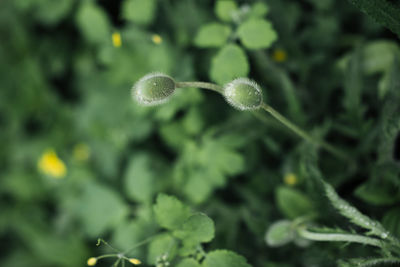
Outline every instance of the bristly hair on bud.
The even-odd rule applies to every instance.
[[[155,73],[151,73],[146,75],[136,82],[133,87],[131,92],[132,98],[142,105],[149,106],[158,105],[166,102],[173,93],[174,93],[176,86],[174,79],[167,75],[162,73],[157,72]]]
[[[237,78],[224,86],[223,92],[224,98],[225,96],[226,101],[234,107],[240,110],[254,110],[260,108],[263,102],[262,90],[259,85],[255,82],[247,78]]]

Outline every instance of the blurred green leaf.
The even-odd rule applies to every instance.
[[[150,155],[146,154],[137,154],[130,159],[125,175],[125,188],[128,196],[133,200],[146,203],[150,203],[156,191],[156,189],[154,185],[155,181],[155,174],[153,169],[156,159]]]
[[[155,16],[155,12],[156,10],[157,4],[156,0],[124,0],[122,7],[122,11],[123,17],[129,21],[131,21],[138,24],[146,25],[150,24],[153,20]]]
[[[111,33],[109,21],[107,16],[103,9],[101,9],[98,5],[91,1],[81,1],[78,11],[76,15],[76,21],[77,25],[83,36],[88,42],[97,44],[105,42],[111,38]]]
[[[159,194],[157,198],[156,203],[153,207],[157,221],[159,225],[165,228],[170,230],[174,230],[179,229],[188,218],[191,214],[190,208],[185,205],[175,197],[163,194]]]
[[[232,21],[234,12],[238,9],[236,2],[232,0],[219,0],[215,3],[215,7],[214,9],[215,13],[220,20],[228,22]]]
[[[199,267],[201,266],[197,261],[192,258],[186,258],[184,259],[178,263],[177,267]]]
[[[214,223],[209,217],[204,214],[199,213],[191,216],[186,220],[180,229],[174,231],[174,235],[179,238],[182,239],[185,244],[196,245],[200,243],[210,242],[214,237],[215,231],[214,227]]]
[[[272,43],[276,41],[278,37],[270,22],[263,19],[250,19],[239,26],[237,33],[241,41],[246,48],[251,49],[262,49],[269,48],[272,44]]]
[[[267,4],[263,2],[259,1],[257,2],[255,2],[251,7],[251,17],[263,17],[268,14],[269,10],[269,8]]]
[[[249,69],[249,64],[245,53],[238,45],[232,44],[228,44],[223,47],[212,60],[210,75],[213,80],[220,84],[224,84],[238,77],[244,77],[248,75]]]
[[[202,264],[203,267],[217,267],[215,266],[222,267],[251,267],[251,265],[247,263],[246,259],[243,257],[233,252],[225,250],[214,250],[216,251],[209,252],[206,257]]]
[[[272,247],[277,247],[285,245],[292,241],[294,238],[294,232],[292,228],[292,222],[287,220],[281,220],[276,222],[275,222],[269,227],[265,236],[265,240],[268,245]]]
[[[284,186],[281,186],[276,189],[276,202],[281,212],[286,216],[291,219],[295,219],[295,218],[312,214],[315,210],[312,202],[307,195],[296,189]]]
[[[92,238],[100,236],[107,230],[118,225],[128,213],[128,209],[125,203],[119,195],[113,190],[108,187],[92,182],[86,185],[83,193],[77,200],[77,211],[86,233]]]
[[[199,47],[218,47],[223,46],[226,42],[231,33],[231,28],[228,26],[224,25],[220,23],[210,23],[202,26],[199,30],[194,40],[195,45]]]
[[[388,205],[393,204],[400,200],[400,194],[395,192],[398,191],[391,186],[386,186],[382,184],[378,185],[379,184],[372,184],[364,183],[357,188],[354,193],[356,196],[369,204],[376,205]]]
[[[149,245],[147,257],[147,260],[148,264],[155,265],[158,259],[160,259],[164,256],[166,261],[171,261],[175,257],[177,249],[177,243],[176,241],[171,235],[167,234],[161,234],[156,237]]]

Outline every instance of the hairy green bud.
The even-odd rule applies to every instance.
[[[162,73],[152,73],[143,77],[138,81],[135,84],[132,89],[132,97],[139,103],[143,105],[149,106],[161,104],[167,101],[170,96],[174,93],[176,86],[175,81],[169,76]]]
[[[260,108],[263,102],[262,93],[261,89],[259,85],[253,81],[247,78],[238,78],[225,85],[223,90],[223,94],[228,103],[229,103],[235,108],[242,110],[252,110]]]

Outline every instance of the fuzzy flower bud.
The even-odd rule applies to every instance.
[[[223,90],[223,94],[228,103],[229,103],[235,108],[242,110],[252,110],[260,108],[263,102],[262,93],[260,86],[253,81],[247,78],[238,78],[229,83],[225,85]]]
[[[170,96],[174,93],[176,87],[175,82],[170,76],[160,73],[152,73],[147,75],[142,78],[133,86],[132,91],[132,97],[140,104],[149,106],[161,104],[167,101]]]

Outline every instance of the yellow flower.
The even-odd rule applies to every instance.
[[[63,161],[59,158],[58,157],[56,153],[53,149],[47,149],[42,155],[38,162],[38,166],[39,170],[45,174],[53,177],[54,178],[62,178],[66,175],[67,171],[66,167]]]
[[[112,40],[113,46],[118,48],[119,47],[122,45],[121,36],[119,32],[114,32],[112,35]]]
[[[163,40],[162,40],[161,36],[157,34],[153,34],[152,37],[152,39],[153,43],[157,44],[161,44]]]
[[[293,173],[287,173],[284,177],[284,183],[290,186],[292,186],[298,183],[298,179],[296,175]]]
[[[285,50],[281,49],[275,49],[272,55],[273,60],[277,62],[282,62],[286,61],[287,57],[287,54]]]
[[[141,263],[141,261],[135,258],[131,258],[130,257],[129,262],[135,265],[140,265]]]
[[[93,257],[89,258],[87,261],[87,265],[90,266],[94,266],[97,262],[97,258]]]
[[[90,155],[90,149],[88,145],[81,143],[76,145],[75,145],[73,149],[73,157],[78,161],[85,161],[89,159]]]

